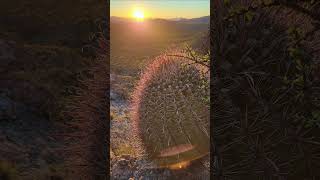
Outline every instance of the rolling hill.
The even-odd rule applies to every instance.
[[[111,17],[110,29],[111,47],[111,71],[120,71],[126,74],[133,72],[133,73],[142,68],[149,59],[162,53],[170,47],[182,46],[186,43],[189,44],[193,44],[209,31],[209,23],[197,23],[200,22],[204,22],[204,18],[200,18],[179,21],[175,21],[163,19],[147,19],[143,22],[136,22],[130,19],[115,17]]]

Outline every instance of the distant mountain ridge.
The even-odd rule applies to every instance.
[[[204,23],[206,24],[210,22],[210,16],[202,16],[204,17],[192,18],[188,19],[186,18],[173,18],[167,20],[174,21],[175,21],[187,23]]]
[[[168,19],[160,18],[146,19],[148,20],[165,21],[171,21],[184,23],[199,24],[209,24],[210,20],[210,16],[202,16],[204,17],[193,18],[187,19],[189,18],[172,18]],[[112,16],[110,17],[111,21],[129,21],[130,19],[131,18],[120,17],[114,16]]]

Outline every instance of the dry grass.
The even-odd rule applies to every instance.
[[[74,96],[70,99],[70,103],[66,112],[66,116],[71,116],[71,122],[66,125],[69,130],[73,129],[75,131],[67,133],[64,137],[64,141],[68,143],[64,150],[66,159],[67,168],[70,173],[68,174],[67,178],[74,179],[107,179],[108,165],[108,156],[107,152],[108,148],[108,136],[106,132],[108,132],[107,117],[109,113],[106,109],[108,102],[107,93],[109,92],[108,85],[108,76],[106,68],[106,61],[108,61],[107,50],[107,46],[102,49],[104,54],[99,59],[95,60],[96,63],[91,70],[94,78],[85,78],[83,81],[83,87],[79,90],[79,94]],[[103,41],[106,46],[108,43]]]

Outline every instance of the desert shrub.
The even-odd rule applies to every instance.
[[[108,96],[109,91],[108,84],[108,74],[107,67],[108,55],[107,46],[103,46],[101,49],[101,56],[94,61],[94,65],[90,68],[90,73],[93,76],[80,78],[81,86],[78,86],[76,94],[71,96],[66,106],[65,117],[71,117],[66,127],[70,130],[64,137],[65,142],[68,142],[66,146],[64,155],[68,172],[70,172],[67,177],[73,179],[107,179],[108,165],[108,141],[107,137],[108,127],[107,117],[109,116],[109,110],[107,109],[109,101]],[[106,40],[101,40],[101,44],[108,45]]]
[[[311,15],[316,12],[315,4],[308,6],[309,1],[253,1],[249,0],[243,1],[217,1],[213,2],[215,8],[212,20],[212,28],[213,72],[212,77],[214,90],[212,98],[224,96],[224,101],[217,101],[213,108],[220,108],[228,104],[230,111],[225,118],[213,113],[214,123],[213,141],[214,145],[213,154],[215,159],[214,172],[215,177],[219,179],[257,179],[261,178],[278,179],[298,179],[319,177],[319,163],[315,160],[320,151],[319,144],[320,140],[319,129],[316,122],[319,105],[319,80],[314,72],[319,63],[318,55],[319,45],[318,20]]]

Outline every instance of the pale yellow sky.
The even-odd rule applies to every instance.
[[[138,10],[143,11],[145,18],[175,18],[179,17],[188,18],[194,18],[204,16],[210,16],[210,0],[111,0],[110,5],[110,16],[127,17],[132,17],[133,11]]]

